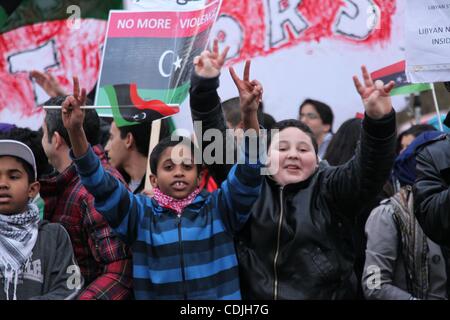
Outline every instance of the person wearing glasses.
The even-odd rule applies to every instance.
[[[330,107],[326,104],[322,102],[315,100],[311,99],[307,99],[300,105],[299,112],[299,120],[303,122],[310,127],[313,132],[319,146],[318,152],[318,156],[322,159],[324,156],[330,141],[333,135],[332,132],[332,127],[334,116],[332,111]]]

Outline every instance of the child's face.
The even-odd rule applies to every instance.
[[[2,156],[0,159],[0,214],[8,215],[21,213],[27,209],[28,200],[35,197],[39,191],[39,182],[34,182],[30,184],[28,175],[22,163],[14,157],[8,156]]]
[[[152,175],[150,177],[153,187],[157,187],[165,194],[177,199],[182,199],[186,197],[196,189],[199,184],[200,179],[197,167],[194,163],[191,151],[187,146],[180,144],[173,147],[166,148],[159,159],[157,167],[157,175]]]
[[[269,170],[274,178],[281,186],[300,182],[308,179],[314,172],[318,164],[317,157],[310,137],[305,133],[299,129],[294,127],[290,127],[284,129],[274,136],[273,141],[270,146],[268,155],[269,161]]]

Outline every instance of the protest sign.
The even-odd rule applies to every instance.
[[[186,10],[201,9],[215,0],[124,0],[124,7],[128,10],[146,11],[153,10],[160,10],[162,7],[165,10],[169,10],[182,11]]]
[[[115,122],[118,127],[146,121],[151,121],[178,113],[178,108],[172,108],[168,104],[181,104],[187,96],[190,82],[190,75],[193,69],[193,58],[198,55],[206,48],[210,32],[218,13],[220,6],[220,1],[215,1],[204,8],[190,11],[111,11],[109,20],[106,40],[95,105],[112,105]]]
[[[406,7],[406,28],[405,26],[407,76],[409,81],[413,83],[421,83],[428,82],[430,83],[450,80],[450,1],[446,0],[408,0]]]

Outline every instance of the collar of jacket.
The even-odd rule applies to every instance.
[[[197,209],[199,209],[207,200],[210,194],[207,190],[203,189],[197,196],[185,209],[182,214],[182,216],[188,219],[192,220],[196,217],[197,213]],[[158,215],[172,215],[176,216],[177,214],[172,210],[168,208],[160,206],[158,202],[153,198],[151,198],[152,204],[153,202],[154,213]]]
[[[284,191],[288,193],[294,193],[302,189],[306,189],[311,183],[311,182],[316,175],[325,168],[329,166],[328,162],[325,160],[319,161],[319,165],[311,176],[307,179],[303,181],[296,183],[285,185],[283,188]],[[269,185],[272,189],[277,189],[278,191],[281,187],[273,178],[272,176],[267,176],[267,181]]]

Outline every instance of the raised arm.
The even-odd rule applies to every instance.
[[[249,81],[250,65],[250,61],[246,61],[243,79],[240,79],[236,74],[233,68],[230,68],[230,73],[239,92],[240,102],[240,106],[245,132],[241,147],[243,160],[233,167],[229,173],[226,181],[222,183],[221,187],[215,195],[219,211],[228,229],[233,233],[239,231],[248,219],[251,208],[259,195],[263,178],[260,171],[266,150],[264,146],[260,145],[259,135],[260,133],[257,115],[258,106],[262,98],[263,88],[257,80]]]
[[[362,84],[356,76],[353,78],[355,86],[362,99],[365,110],[365,117],[362,124],[362,130],[360,142],[355,152],[355,156],[347,163],[339,167],[327,170],[325,176],[325,196],[346,215],[352,219],[354,215],[364,203],[377,196],[388,177],[395,158],[396,126],[395,115],[389,94],[395,84],[391,82],[385,85],[380,81],[373,82],[367,70],[363,65],[362,72],[365,84]]]
[[[258,107],[262,99],[263,89],[261,84],[256,80],[249,81],[251,61],[246,61],[244,71],[243,79],[240,79],[237,75],[234,69],[230,66],[230,73],[233,80],[237,88],[239,93],[240,103],[240,107],[243,124],[246,131],[250,130],[254,130],[259,135],[259,124],[257,115]]]
[[[65,92],[60,85],[55,77],[49,73],[47,72],[42,72],[35,70],[34,70],[30,72],[30,75],[43,90],[51,97],[61,96],[65,96],[66,94]]]
[[[98,158],[93,151],[88,142],[83,128],[84,112],[80,107],[85,104],[86,98],[86,89],[80,90],[78,79],[74,77],[74,90],[73,95],[67,97],[62,106],[62,113],[63,123],[68,132],[70,140],[72,145],[71,156],[75,164],[82,183],[85,187],[95,198],[95,207],[99,213],[103,215],[109,224],[124,241],[128,244],[132,244],[136,238],[139,219],[139,212],[142,212],[142,199],[139,199],[129,192],[123,184],[108,172],[104,170]]]
[[[222,133],[223,141],[234,141],[233,138],[227,140],[226,123],[222,110],[220,99],[217,93],[217,89],[219,86],[219,77],[221,70],[224,65],[228,50],[228,46],[223,52],[219,51],[217,38],[214,42],[212,51],[204,51],[201,55],[194,58],[194,71],[192,74],[190,92],[190,107],[195,129],[197,124],[201,123],[201,130],[196,130],[196,134],[202,153],[214,141],[207,141],[203,139],[205,132],[211,129],[219,130]],[[226,164],[224,161],[220,163],[206,163],[211,174],[218,184],[222,183],[226,178],[232,166],[231,164]],[[222,153],[225,157],[227,149],[227,145],[223,142],[223,148]],[[233,148],[233,145],[228,145],[228,151]]]

